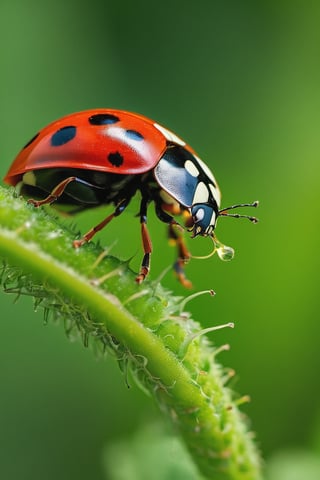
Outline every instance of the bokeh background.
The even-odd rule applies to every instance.
[[[231,343],[231,351],[220,356],[224,365],[235,368],[237,375],[233,387],[253,400],[244,408],[274,479],[286,479],[284,465],[304,464],[302,478],[310,480],[319,466],[320,447],[319,318],[319,215],[317,205],[319,197],[320,7],[318,2],[274,0],[256,2],[247,0],[108,1],[57,0],[53,2],[30,0],[2,0],[0,4],[1,96],[0,174],[2,178],[18,150],[43,126],[64,114],[93,107],[110,107],[143,113],[174,130],[191,144],[214,171],[223,193],[223,205],[260,199],[259,224],[230,219],[220,219],[216,236],[236,249],[234,262],[224,263],[217,258],[192,261],[187,268],[196,290],[212,288],[218,293],[214,299],[204,296],[189,304],[195,318],[205,326],[234,321],[237,328],[209,335],[216,344]],[[104,447],[130,437],[138,427],[161,417],[152,402],[133,385],[129,390],[113,359],[99,360],[79,343],[69,343],[61,326],[43,324],[42,311],[34,313],[31,298],[21,298],[15,305],[12,296],[2,294],[0,298],[0,468],[2,479],[108,479],[102,460]],[[113,253],[125,258],[138,253],[140,246],[139,230],[134,207],[99,236],[106,245],[117,239]],[[152,277],[156,278],[173,260],[174,253],[165,241],[165,227],[150,214],[150,227],[154,240]],[[212,246],[204,238],[189,243],[194,254],[206,254]],[[184,293],[169,272],[162,282],[179,295]],[[93,215],[80,215],[76,223],[84,230],[92,225]],[[106,212],[100,210],[93,214],[98,221]],[[135,256],[132,267],[137,268],[140,256]]]

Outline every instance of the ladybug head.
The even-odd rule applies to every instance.
[[[200,203],[192,206],[191,211],[192,216],[193,220],[193,229],[192,227],[193,237],[198,235],[205,236],[212,235],[213,231],[215,228],[218,215],[218,212],[214,209],[212,205],[206,203],[200,204]]]
[[[256,223],[258,222],[258,218],[247,215],[242,215],[237,213],[233,214],[227,213],[231,210],[241,207],[256,207],[260,204],[257,200],[256,202],[245,204],[239,204],[228,207],[221,210],[216,210],[212,204],[205,203],[201,204],[201,203],[193,205],[191,209],[192,219],[193,217],[193,228],[192,226],[193,237],[198,235],[205,236],[213,236],[213,232],[215,228],[218,216],[227,216],[237,218],[248,218],[251,222]]]

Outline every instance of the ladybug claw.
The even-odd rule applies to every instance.
[[[138,285],[142,284],[149,272],[149,268],[143,267],[142,267],[140,272],[138,276],[137,276],[135,280]]]
[[[37,208],[41,205],[41,201],[37,201],[33,199],[29,199],[28,198],[27,203],[32,205]]]
[[[84,238],[82,238],[78,240],[74,240],[73,243],[72,242],[74,248],[77,249],[79,248],[86,243],[87,243],[87,240]]]
[[[187,279],[186,275],[185,274],[183,266],[185,262],[183,259],[178,259],[174,265],[174,270],[178,280],[185,288],[190,289],[194,286],[193,285],[191,281]]]

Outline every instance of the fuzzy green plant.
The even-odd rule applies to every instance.
[[[79,332],[86,345],[91,338],[102,351],[112,351],[123,371],[130,370],[140,386],[150,393],[182,437],[195,462],[204,478],[219,480],[257,480],[261,478],[259,454],[239,408],[242,399],[234,399],[231,391],[226,385],[226,373],[215,359],[223,347],[212,347],[200,325],[184,312],[185,300],[174,296],[159,284],[148,281],[141,285],[136,284],[128,263],[113,257],[100,247],[91,242],[80,249],[74,249],[71,244],[76,234],[45,209],[36,209],[14,194],[13,189],[0,188],[0,257],[2,264],[0,280],[4,291],[32,295],[36,305],[44,307],[45,317],[63,320],[67,334]]]

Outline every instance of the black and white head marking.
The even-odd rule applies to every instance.
[[[198,156],[194,155],[194,157],[204,173],[210,181],[205,184],[207,184],[210,190],[212,195],[216,202],[218,207],[220,208],[221,202],[221,193],[216,180],[213,174],[209,168]]]

